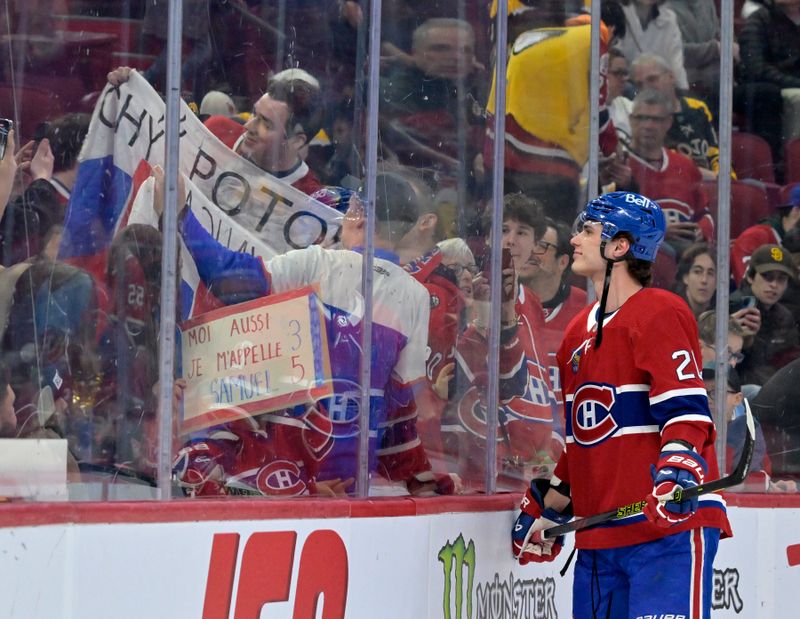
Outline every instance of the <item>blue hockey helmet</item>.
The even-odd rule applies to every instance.
[[[345,187],[335,186],[325,186],[312,193],[310,197],[328,206],[337,210],[343,214],[347,212],[351,197],[355,192],[351,189]]]
[[[619,234],[624,232],[633,236],[633,243],[630,250],[635,258],[654,262],[659,248],[665,236],[666,224],[662,210],[657,203],[639,194],[621,191],[601,195],[588,203],[578,218],[579,225],[589,220],[603,224],[601,235],[603,241],[609,241]]]

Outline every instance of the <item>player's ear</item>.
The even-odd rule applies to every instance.
[[[629,239],[625,236],[621,236],[614,239],[615,243],[612,250],[612,257],[615,259],[621,259],[628,253],[631,248],[631,244]]]

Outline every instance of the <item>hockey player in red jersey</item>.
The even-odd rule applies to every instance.
[[[590,278],[600,300],[577,315],[568,328],[558,356],[566,414],[566,448],[549,483],[533,483],[526,494],[512,532],[513,555],[522,563],[552,560],[560,550],[564,538],[542,541],[540,531],[575,516],[587,516],[646,498],[644,512],[576,533],[578,557],[575,569],[573,614],[574,618],[666,616],[706,619],[710,617],[713,564],[719,538],[731,534],[722,498],[713,494],[667,504],[677,490],[718,478],[714,445],[715,432],[701,375],[697,328],[689,308],[674,294],[647,286],[652,265],[665,233],[665,221],[659,205],[638,194],[617,191],[591,201],[580,216],[572,242],[574,249],[573,272]]]

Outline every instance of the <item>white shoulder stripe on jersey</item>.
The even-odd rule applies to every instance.
[[[693,395],[698,395],[707,396],[706,389],[697,387],[699,388],[693,388],[677,389],[671,390],[650,398],[650,406],[658,404],[671,398]]]
[[[710,416],[703,415],[697,414],[687,414],[685,415],[681,415],[674,417],[667,421],[664,425],[665,428],[670,425],[674,423],[689,422],[693,422],[712,423],[712,420]]]
[[[442,424],[441,429],[442,432],[451,432],[462,433],[466,434],[466,429],[459,424]]]
[[[632,384],[628,385],[624,385],[617,388],[616,391],[617,393],[638,392],[648,392],[650,389],[650,385],[646,384]]]
[[[656,425],[647,425],[645,426],[632,426],[619,428],[610,438],[612,439],[624,436],[646,434],[655,434],[660,433],[660,428]],[[567,436],[566,440],[567,444],[576,442],[572,436]]]
[[[698,499],[700,503],[716,503],[722,506],[722,507],[726,507],[727,504],[724,498],[720,494],[714,493],[707,493],[709,494],[699,495]]]
[[[421,443],[420,439],[417,438],[412,441],[388,448],[375,449],[378,456],[382,456],[389,455],[405,451],[407,451],[420,445]]]

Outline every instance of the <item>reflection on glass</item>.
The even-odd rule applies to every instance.
[[[657,10],[674,13],[681,49],[630,48],[631,37],[652,32],[655,22],[639,1],[602,3],[601,61],[594,69],[589,57],[590,26],[579,2],[510,3],[507,109],[493,109],[493,9],[481,3],[384,0],[381,41],[378,169],[386,178],[375,205],[353,198],[364,185],[368,15],[358,2],[184,1],[182,40],[167,41],[167,1],[40,0],[10,3],[0,18],[0,117],[10,120],[8,156],[0,162],[0,228],[2,357],[8,376],[0,418],[1,437],[62,438],[68,447],[60,461],[74,498],[152,497],[157,456],[158,334],[215,311],[244,316],[245,306],[310,283],[318,286],[319,329],[309,360],[293,359],[290,326],[280,356],[289,366],[270,366],[270,387],[299,399],[260,408],[245,405],[268,382],[249,370],[257,350],[266,365],[279,359],[274,338],[243,335],[231,346],[211,347],[213,363],[176,349],[174,438],[176,494],[343,496],[354,492],[356,417],[363,408],[357,371],[361,357],[360,224],[374,217],[376,245],[370,420],[371,486],[373,493],[422,495],[485,491],[488,381],[500,374],[497,443],[498,489],[516,491],[551,472],[563,444],[561,388],[555,357],[565,325],[586,300],[585,282],[571,274],[570,224],[588,194],[589,74],[597,69],[605,79],[600,104],[600,178],[605,188],[635,188],[660,202],[669,215],[669,243],[654,265],[655,285],[679,291],[698,318],[704,367],[715,359],[713,297],[729,274],[716,273],[714,241],[720,213],[732,211],[732,283],[728,362],[740,369],[741,389],[761,421],[766,454],[763,467],[776,481],[797,478],[799,449],[792,412],[798,351],[797,236],[800,205],[791,139],[797,137],[793,96],[763,68],[781,57],[759,59],[761,43],[779,38],[773,9],[761,8],[737,20],[733,98],[735,137],[732,204],[716,205],[720,24],[712,2],[665,1]],[[162,241],[157,214],[140,209],[151,184],[140,159],[163,166],[163,99],[169,45],[182,46],[181,94],[184,99],[180,164],[191,206],[182,214],[177,316],[163,316],[160,309]],[[219,372],[213,405],[199,404],[190,382],[201,374],[210,379],[209,363]],[[491,284],[511,290],[511,270],[519,285],[500,307],[488,307]],[[490,247],[492,209],[503,207],[502,246]],[[486,365],[489,336],[500,326],[500,368]],[[502,262],[504,247],[510,257],[503,282],[490,282],[491,265]],[[504,174],[506,197],[491,196],[492,174]],[[503,139],[505,163],[491,161],[493,140]],[[506,136],[493,135],[495,114],[506,114]],[[292,391],[292,382],[303,373],[316,380]],[[87,137],[92,112],[104,133]],[[121,94],[102,95],[109,75]],[[216,353],[234,352],[218,371]]]

